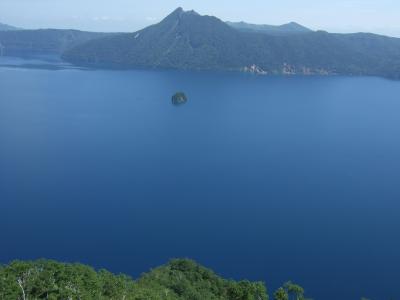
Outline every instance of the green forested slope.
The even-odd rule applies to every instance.
[[[210,270],[199,265],[193,261],[185,259],[176,259],[141,276],[137,281],[126,275],[115,275],[105,270],[96,271],[91,267],[79,264],[66,264],[48,260],[30,261],[15,261],[7,265],[0,267],[0,299],[9,300],[27,299],[74,300],[89,300],[93,299],[98,300],[112,299],[117,300],[157,300],[161,299],[170,300],[267,300],[268,296],[265,285],[261,282],[237,281],[223,279]],[[303,289],[299,286],[289,282],[275,292],[274,299],[285,300],[291,295],[299,300],[305,299]]]
[[[344,34],[334,34],[322,31],[311,31],[298,24],[292,23],[279,27],[270,27],[247,24],[252,30],[237,29],[244,24],[232,26],[212,16],[202,16],[193,11],[183,11],[180,7],[159,23],[134,33],[114,34],[95,33],[72,30],[34,30],[0,31],[0,55],[54,54],[75,65],[103,68],[131,69],[136,68],[154,68],[206,70],[242,71],[266,74],[309,74],[368,75],[400,78],[400,39],[366,33]]]
[[[333,34],[321,31],[286,35],[275,35],[237,30],[218,19],[210,16],[202,16],[192,11],[188,12],[178,9],[159,23],[132,34],[126,34],[90,41],[72,48],[64,53],[63,57],[68,61],[79,65],[120,68],[162,68],[220,70],[234,70],[239,71],[255,69],[271,74],[330,74],[353,75],[371,75],[400,77],[400,39],[370,34]]]

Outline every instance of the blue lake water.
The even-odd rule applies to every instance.
[[[379,78],[313,77],[263,77],[229,74],[158,71],[93,71],[67,70],[57,71],[10,68],[0,68],[0,262],[5,263],[13,259],[51,258],[63,261],[80,262],[135,276],[174,257],[190,257],[227,277],[266,281],[270,291],[289,279],[304,285],[309,295],[317,300],[358,299],[364,296],[374,299],[399,299],[400,251],[400,83]],[[180,90],[185,91],[189,99],[186,105],[176,107],[171,104],[171,95]]]

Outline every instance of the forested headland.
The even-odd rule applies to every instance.
[[[269,297],[266,286],[263,282],[251,282],[247,280],[237,281],[225,279],[217,275],[211,270],[204,267],[189,259],[175,259],[166,264],[154,269],[135,280],[124,274],[115,275],[105,270],[97,270],[87,265],[62,263],[50,260],[24,261],[15,261],[0,267],[0,299],[9,300],[32,300],[36,299],[67,300],[89,299],[104,300],[108,299],[123,300],[184,300],[266,300],[270,299],[283,300],[295,299],[300,300],[306,299],[303,288],[290,282],[286,283]]]

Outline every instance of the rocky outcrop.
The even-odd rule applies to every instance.
[[[182,92],[179,92],[175,93],[172,97],[172,103],[175,105],[181,105],[186,103],[187,101],[188,100],[186,95]]]

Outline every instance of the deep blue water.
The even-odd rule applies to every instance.
[[[399,299],[400,255],[400,82],[376,78],[314,77],[262,77],[241,75],[163,71],[87,71],[71,70],[55,71],[0,68],[0,262],[5,263],[13,259],[34,259],[43,257],[72,262],[77,261],[135,276],[174,257],[190,257],[227,277],[266,281],[270,291],[289,279],[304,285],[309,295],[317,300],[358,299],[363,295],[375,299]],[[178,90],[184,90],[190,99],[186,105],[178,107],[171,105],[171,95]]]

